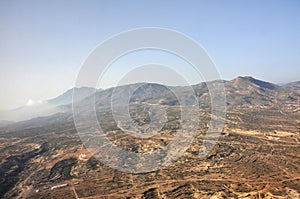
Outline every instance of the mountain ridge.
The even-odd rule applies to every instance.
[[[230,109],[243,106],[247,107],[258,106],[278,106],[285,103],[294,103],[300,101],[300,89],[292,83],[290,86],[280,86],[260,80],[248,76],[244,77],[238,77],[229,81],[223,80],[226,93],[227,104]],[[132,99],[138,102],[152,103],[156,103],[160,101],[165,105],[171,106],[178,105],[178,101],[172,92],[168,91],[168,89],[164,89],[164,85],[150,83],[143,87],[144,83],[136,83],[103,90],[97,90],[95,96],[96,110],[103,108],[109,109],[110,103],[111,103],[110,99],[113,93],[117,98],[121,98],[129,93],[134,92]],[[60,104],[67,98],[70,102],[67,104],[58,105],[59,110],[49,115],[38,115],[36,121],[47,121],[47,116],[51,122],[52,115],[57,113],[61,113],[69,115],[72,115],[72,101],[70,101],[70,96],[71,90],[68,90],[63,94],[51,100]],[[202,82],[192,86],[201,106],[209,106],[210,97],[207,85],[209,83],[214,83],[214,81],[206,83]],[[84,91],[82,96],[75,105],[81,106],[82,110],[90,102],[89,95],[95,91],[95,89],[87,87],[82,89],[88,89]],[[17,124],[23,124],[19,125],[10,124],[8,129],[13,129],[9,127],[19,126],[18,130],[25,126],[28,128],[35,127],[40,122],[35,122],[35,116],[27,123],[31,123],[35,125],[26,125],[26,120]],[[180,92],[187,92],[186,87],[180,86],[172,87]],[[160,92],[156,92],[155,90],[159,89]],[[137,92],[141,88],[145,89]],[[67,119],[71,117],[63,117]]]

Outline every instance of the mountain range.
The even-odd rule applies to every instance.
[[[228,81],[223,80],[225,89],[227,106],[229,110],[239,107],[260,107],[265,106],[278,108],[287,104],[299,104],[300,100],[300,81],[287,84],[281,86],[253,78],[248,76],[244,77],[240,76],[232,80]],[[178,101],[173,93],[163,85],[151,83],[147,84],[137,83],[104,90],[97,90],[88,87],[76,88],[76,99],[73,103],[77,106],[84,108],[95,94],[95,104],[96,110],[105,109],[109,109],[112,95],[119,99],[123,98],[132,92],[131,101],[155,104],[158,103],[169,106],[173,106],[178,105]],[[24,106],[19,108],[2,114],[0,126],[7,129],[13,130],[42,126],[60,122],[72,121],[72,98],[73,88],[57,97],[46,101],[40,105],[32,106]],[[197,97],[201,107],[209,106],[210,98],[207,83],[203,82],[192,86]],[[172,87],[182,93],[188,92],[188,87]],[[294,111],[300,111],[295,108]],[[16,123],[10,122],[11,121],[16,121]],[[213,84],[214,82],[209,82]]]
[[[238,77],[229,81],[224,80],[200,83],[192,86],[194,94],[189,92],[190,87],[170,87],[153,83],[140,83],[121,86],[104,90],[96,90],[92,88],[76,88],[74,101],[72,89],[57,97],[31,106],[23,107],[12,111],[12,115],[27,112],[27,120],[15,122],[1,121],[0,126],[0,198],[138,198],[142,199],[193,198],[300,198],[299,178],[300,150],[300,81],[282,85],[277,85],[250,77]],[[89,118],[78,129],[78,123],[74,121],[78,115],[73,116],[72,108],[76,108],[80,117],[88,118],[90,113],[87,108],[94,108],[96,115],[104,136],[117,147],[133,153],[155,154],[157,150],[169,148],[171,143],[180,132],[182,108],[176,96],[172,91],[186,97],[188,103],[193,102],[193,96],[196,96],[199,109],[199,122],[186,125],[188,132],[196,133],[193,141],[181,157],[169,165],[155,171],[150,170],[158,164],[152,160],[145,165],[135,163],[136,159],[126,155],[114,158],[112,150],[98,140],[99,129],[91,125]],[[148,124],[153,121],[164,122],[162,129],[156,131],[153,136],[140,139],[129,133],[133,125],[126,120],[116,121],[111,108],[112,101],[119,108],[127,105],[129,99],[129,113],[133,124],[142,127],[140,133],[148,132]],[[220,117],[212,111],[211,98],[219,98],[219,94],[211,95],[208,88],[224,83],[227,109],[225,118]],[[106,157],[110,160],[120,161],[120,168],[127,168],[130,164],[137,168],[147,168],[150,172],[137,174],[131,172],[127,173],[111,167],[93,153],[99,149],[105,149],[100,151],[100,157]],[[213,120],[225,122],[221,127],[221,133],[209,130]],[[190,111],[185,121],[193,121],[197,117]],[[82,141],[88,137],[87,142],[94,143],[95,148],[89,148]],[[164,116],[161,121],[152,120],[154,115]],[[160,160],[165,160],[169,153],[163,153]],[[208,149],[206,157],[199,156]],[[78,130],[85,129],[84,134],[79,134]]]

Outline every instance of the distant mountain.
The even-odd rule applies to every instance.
[[[258,88],[263,89],[275,90],[279,88],[279,86],[278,85],[263,81],[256,79],[250,76],[246,76],[244,77],[240,76],[230,81],[234,86],[244,87],[245,90],[245,88],[250,86]]]
[[[297,82],[293,82],[283,85],[284,86],[292,87],[296,87],[300,88],[300,81],[295,81]]]
[[[238,77],[229,81],[223,81],[225,87],[227,104],[229,110],[241,107],[246,107],[244,108],[266,106],[273,107],[284,106],[284,104],[291,104],[300,103],[300,82],[295,82],[281,86],[256,79],[252,77]],[[151,83],[147,84],[138,83],[134,84],[121,86],[104,90],[97,90],[94,97],[90,95],[96,90],[89,88],[79,88],[76,99],[78,99],[74,105],[81,110],[84,115],[85,107],[91,105],[90,102],[95,102],[95,107],[97,111],[105,109],[110,110],[112,94],[114,95],[116,101],[132,94],[130,101],[135,104],[159,104],[169,106],[173,106],[178,105],[178,101],[175,95],[168,89],[165,86]],[[47,104],[54,105],[53,110],[58,109],[55,113],[61,112],[62,114],[40,118],[36,118],[28,121],[11,125],[10,130],[15,129],[32,128],[46,124],[48,125],[59,120],[60,122],[69,121],[72,116],[72,92],[70,90],[56,98],[49,100]],[[205,82],[192,86],[197,97],[200,105],[204,107],[209,107],[210,101],[209,91],[206,83]],[[187,87],[171,87],[185,95],[189,94]],[[209,82],[213,84],[218,82]]]
[[[299,91],[300,93],[300,81],[296,81],[298,82],[294,82],[283,85],[282,88],[283,88],[290,91],[291,92],[298,92],[296,93],[300,94]]]
[[[255,79],[251,77],[239,77],[235,79],[225,83],[227,93],[227,100],[230,104],[235,106],[240,105],[248,106],[249,105],[273,105],[273,106],[282,104],[300,102],[300,89],[299,84],[293,83],[281,86],[274,84]]]
[[[71,89],[55,98],[49,100],[43,101],[41,103],[25,105],[16,109],[7,111],[0,112],[0,120],[2,120],[17,121],[15,122],[27,120],[38,117],[42,117],[52,115],[56,113],[64,112],[68,111],[67,110],[65,106],[72,103],[72,99],[73,89]],[[75,88],[80,97],[76,98],[77,100],[81,100],[86,97],[95,92],[95,88],[83,87],[81,88]]]
[[[81,100],[86,97],[90,95],[95,92],[95,89],[90,87],[82,87],[80,88],[75,88],[69,90],[55,98],[48,100],[47,99],[47,103],[52,104],[57,106],[62,105],[66,105],[72,103],[73,97],[72,99],[74,89],[76,90],[76,92],[80,93],[79,97],[75,99],[77,100]]]
[[[15,122],[4,120],[0,120],[0,127],[8,126],[9,125],[14,123]]]

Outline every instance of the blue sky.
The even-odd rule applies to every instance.
[[[29,99],[38,100],[54,97],[73,86],[81,65],[93,49],[100,43],[114,34],[134,28],[143,27],[161,27],[173,29],[183,33],[194,39],[202,45],[216,64],[223,79],[231,79],[239,75],[250,75],[260,79],[277,83],[296,81],[300,80],[300,1],[295,0],[279,1],[198,1],[163,1],[159,0],[143,1],[122,0],[92,1],[61,0],[43,1],[31,1],[1,0],[0,5],[0,71],[1,109],[13,108],[25,104]]]

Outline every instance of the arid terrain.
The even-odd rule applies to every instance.
[[[102,198],[159,198],[163,199],[178,198],[300,198],[300,82],[279,86],[249,77],[239,77],[230,81],[224,81],[227,101],[227,111],[225,121],[225,126],[217,143],[204,159],[199,157],[202,141],[208,126],[208,122],[213,116],[210,112],[208,91],[204,83],[193,86],[200,104],[200,125],[191,130],[197,131],[197,135],[190,147],[181,158],[161,170],[140,174],[124,173],[106,166],[92,156],[82,143],[77,133],[74,123],[70,104],[58,104],[63,111],[52,115],[6,125],[0,129],[0,198],[79,198],[83,199]],[[141,125],[148,123],[147,114],[139,114],[141,110],[146,110],[149,103],[162,102],[166,107],[168,119],[163,129],[155,136],[145,139],[137,139],[123,133],[115,123],[107,104],[111,95],[111,89],[96,92],[97,114],[99,121],[109,139],[117,145],[127,150],[135,152],[151,152],[167,145],[174,136],[179,123],[179,106],[168,91],[163,91],[160,85],[151,85],[135,96],[134,101],[136,106],[132,107],[133,118]],[[123,86],[117,94],[121,96],[135,85]],[[209,137],[213,138],[218,133],[210,132]],[[84,107],[85,98],[79,104]]]

